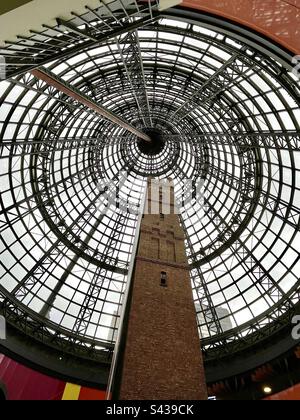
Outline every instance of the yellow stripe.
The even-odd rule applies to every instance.
[[[69,400],[67,401],[78,400],[79,398],[80,393],[81,389],[81,386],[68,383],[66,385],[62,399],[63,400]]]

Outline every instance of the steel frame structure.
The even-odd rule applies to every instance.
[[[0,51],[8,59],[8,79],[0,84],[1,106],[0,181],[1,185],[0,212],[0,290],[2,309],[10,323],[38,340],[72,353],[96,360],[106,360],[114,345],[138,217],[129,213],[122,214],[113,207],[99,216],[97,203],[103,194],[97,187],[99,179],[116,180],[121,171],[129,172],[118,198],[138,208],[147,176],[174,177],[178,201],[182,196],[184,179],[204,180],[203,203],[189,204],[181,209],[182,224],[185,228],[194,294],[205,357],[210,361],[239,351],[271,336],[290,322],[299,298],[299,224],[300,174],[299,82],[280,62],[218,30],[209,29],[194,20],[179,20],[157,12],[157,2],[144,2],[116,0],[66,22],[59,20],[56,26],[9,45]],[[146,156],[139,150],[137,137],[91,111],[88,107],[28,73],[41,65],[73,89],[139,130],[152,127],[161,131],[165,141],[164,151],[157,156]]]

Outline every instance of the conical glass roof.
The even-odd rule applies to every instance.
[[[104,214],[101,184],[121,178],[120,200],[136,208],[140,205],[148,175],[175,180],[177,200],[181,203],[186,178],[202,185],[201,199],[180,205],[180,218],[186,233],[186,247],[191,269],[191,279],[203,346],[206,351],[221,351],[232,343],[248,344],[254,335],[266,336],[276,331],[289,316],[299,299],[299,211],[300,193],[299,80],[281,60],[218,29],[197,21],[158,14],[154,2],[151,10],[143,3],[112,1],[108,11],[102,7],[43,31],[0,50],[8,56],[7,80],[0,82],[0,188],[0,297],[9,322],[25,330],[25,319],[28,334],[35,334],[32,325],[40,324],[46,336],[95,350],[112,348],[115,341],[137,225],[137,215],[119,211],[112,204]],[[33,76],[29,71],[37,65],[42,65],[49,71],[142,131],[150,133],[158,139],[154,151],[141,146],[140,139]]]

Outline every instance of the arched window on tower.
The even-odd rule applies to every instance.
[[[163,287],[167,287],[167,273],[165,272],[161,272],[161,286]]]

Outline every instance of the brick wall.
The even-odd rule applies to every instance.
[[[203,400],[207,399],[206,385],[198,332],[196,324],[196,317],[184,245],[184,235],[177,215],[172,214],[163,216],[157,215],[145,215],[143,220],[139,247],[133,284],[133,289],[123,367],[120,395],[120,399],[127,400],[145,399],[154,400],[160,399],[167,400]],[[167,287],[161,285],[161,272],[167,273]]]

